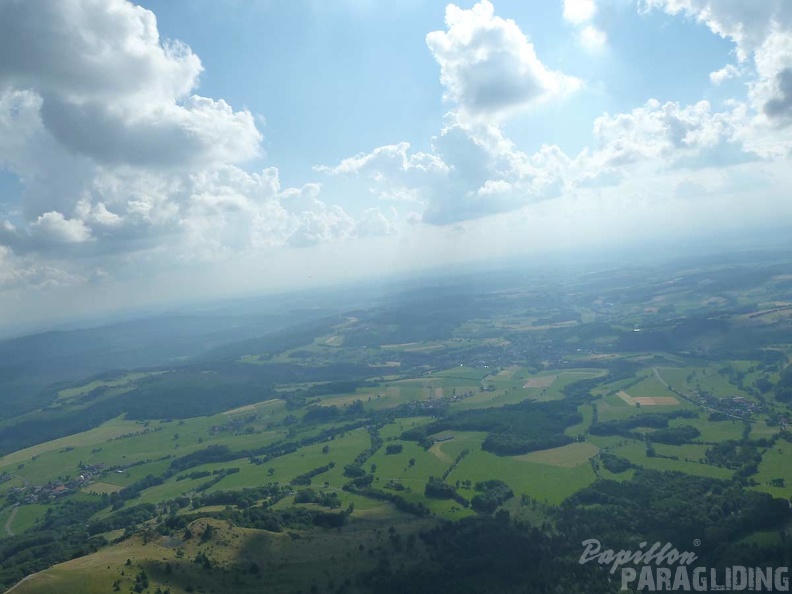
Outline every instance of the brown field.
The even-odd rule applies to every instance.
[[[633,397],[634,401],[642,406],[673,406],[679,404],[679,400],[675,397]]]
[[[636,399],[635,399],[627,393],[623,391],[619,391],[617,394],[621,399],[629,405],[632,406],[636,406]]]
[[[548,388],[554,383],[558,376],[552,375],[554,376],[545,376],[532,378],[528,380],[523,387],[527,389],[532,388]]]

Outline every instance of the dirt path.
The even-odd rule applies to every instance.
[[[433,454],[441,461],[447,463],[452,463],[453,459],[445,452],[441,448],[441,443],[435,443],[430,447],[428,451]]]
[[[13,586],[7,590],[6,589],[6,594],[10,593],[25,582],[29,580],[35,576],[37,574],[32,574],[30,575],[25,577],[18,582]]]
[[[663,385],[665,387],[670,390],[670,387],[666,381],[662,377],[659,373],[658,369],[655,367],[653,370],[655,376]]]
[[[14,505],[14,506],[5,523],[4,529],[6,536],[11,537],[15,535],[11,527],[16,515],[19,507],[18,504]]]

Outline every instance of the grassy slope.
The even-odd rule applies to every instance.
[[[113,584],[119,580],[123,593],[132,589],[136,575],[142,570],[147,574],[151,592],[158,586],[171,589],[172,594],[186,594],[189,586],[206,594],[221,594],[227,592],[251,593],[308,590],[315,584],[323,592],[330,582],[341,584],[345,578],[376,566],[380,551],[387,551],[391,563],[408,565],[420,559],[422,554],[419,543],[413,551],[406,546],[402,552],[395,551],[388,543],[388,530],[392,525],[402,538],[430,525],[430,520],[421,521],[396,516],[385,521],[373,520],[360,513],[360,518],[340,530],[310,530],[289,534],[230,527],[227,523],[213,520],[198,520],[190,526],[194,533],[201,534],[206,524],[211,523],[216,529],[215,536],[207,543],[201,545],[198,538],[179,542],[157,537],[146,545],[141,537],[135,537],[88,556],[69,561],[33,576],[13,589],[14,594],[102,594],[113,591]],[[200,551],[212,560],[213,569],[208,570],[192,562]],[[248,570],[254,561],[260,568],[260,575],[254,575]],[[177,552],[180,548],[185,553],[181,558]]]

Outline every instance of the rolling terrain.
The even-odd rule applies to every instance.
[[[602,569],[577,564],[582,539],[595,537],[615,548],[640,540],[667,539],[681,548],[700,540],[702,557],[713,565],[789,559],[792,433],[787,430],[792,416],[792,257],[757,252],[730,266],[688,259],[640,269],[530,271],[509,269],[453,276],[349,300],[350,306],[275,314],[263,309],[249,326],[237,315],[233,331],[214,317],[184,324],[179,339],[153,350],[139,339],[145,323],[128,336],[118,326],[15,339],[0,344],[7,361],[0,432],[0,583],[14,593],[73,592],[340,592],[519,591],[530,580],[537,592],[614,591]],[[498,574],[504,582],[485,586],[484,574]],[[174,336],[175,325],[150,331]],[[114,335],[120,350],[97,337]],[[669,525],[665,513],[685,520]],[[69,356],[94,362],[76,366]]]

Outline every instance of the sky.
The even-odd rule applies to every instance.
[[[758,236],[792,222],[792,3],[787,0],[485,0],[450,3],[437,0],[183,0],[0,0],[0,324],[61,318],[174,301],[282,291],[506,256],[538,259],[561,250],[636,249],[657,240],[713,239],[735,232]]]

